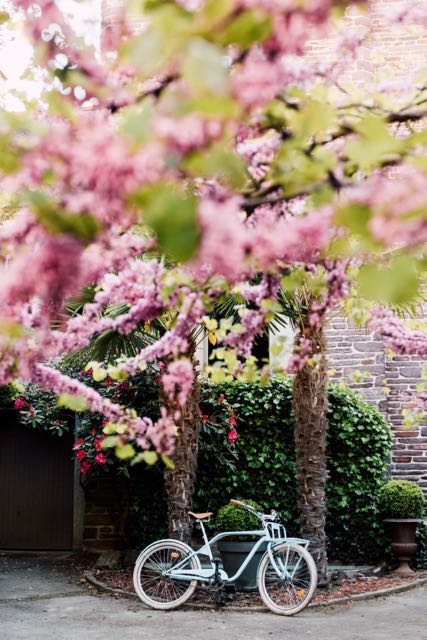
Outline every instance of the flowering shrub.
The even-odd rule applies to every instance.
[[[20,395],[14,400],[14,407],[20,411],[20,422],[29,425],[33,428],[37,428],[49,431],[60,436],[67,432],[71,431],[74,425],[74,416],[69,410],[59,407],[56,398],[52,393],[48,392],[33,384],[30,384],[22,388]]]

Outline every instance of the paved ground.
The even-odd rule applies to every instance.
[[[269,614],[195,611],[184,609],[169,613],[151,611],[132,601],[91,595],[84,585],[78,583],[70,566],[56,559],[10,558],[0,555],[0,639],[5,640],[134,640],[255,640],[400,640],[407,637],[416,640],[427,640],[427,587],[382,600],[324,611],[306,611],[292,618],[285,618]]]

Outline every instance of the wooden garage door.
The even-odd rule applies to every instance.
[[[0,549],[35,550],[67,550],[72,548],[73,534],[73,463],[71,459],[71,438],[56,436],[34,430],[17,423],[15,411],[1,411],[0,416]]]

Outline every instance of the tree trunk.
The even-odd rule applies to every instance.
[[[192,508],[193,496],[195,488],[197,467],[199,435],[200,431],[200,409],[199,405],[200,395],[199,383],[196,377],[185,405],[181,409],[181,417],[177,423],[179,431],[176,438],[175,449],[172,459],[174,463],[174,469],[165,469],[164,475],[168,506],[168,528],[170,537],[189,543],[191,538],[192,526],[191,517],[187,514]]]
[[[325,344],[322,326],[304,330],[304,336],[311,341],[313,354],[317,356],[314,366],[307,365],[295,375],[293,399],[295,416],[295,425],[294,430],[296,453],[298,505],[300,513],[302,536],[310,540],[310,550],[317,565],[319,586],[325,586],[327,582],[327,559],[325,525],[326,520],[325,492],[327,476],[326,458],[327,408],[327,385]]]

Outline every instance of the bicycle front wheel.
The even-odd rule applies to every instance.
[[[297,613],[304,609],[310,602],[316,590],[317,584],[317,571],[315,563],[309,552],[303,547],[297,544],[282,543],[272,548],[273,564],[268,551],[262,558],[258,572],[258,586],[261,597],[266,606],[276,614],[289,616]]]
[[[180,569],[187,570],[195,570],[200,569],[200,560],[195,556],[191,557],[192,549],[182,541],[166,540],[153,544],[140,554],[135,564],[133,575],[134,588],[140,600],[150,607],[155,609],[168,610],[178,607],[186,602],[193,594],[197,585],[197,580],[180,580],[163,574],[180,563]]]

